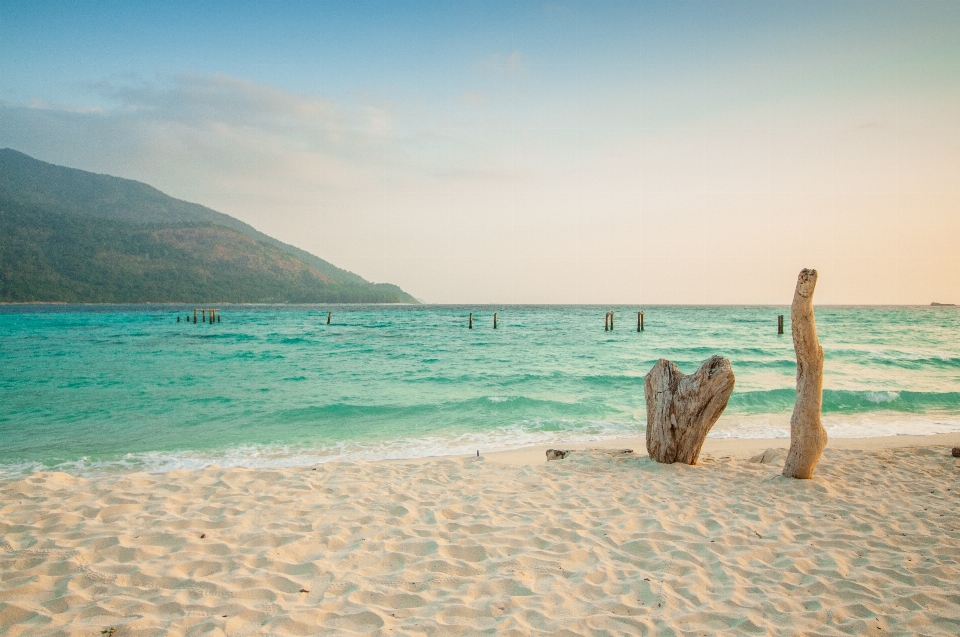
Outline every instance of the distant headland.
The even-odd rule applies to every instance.
[[[135,303],[204,302],[241,303],[417,303],[416,299],[395,285],[370,282],[305,251],[265,235],[242,221],[197,204],[180,201],[140,182],[50,164],[11,149],[0,149],[0,302]]]

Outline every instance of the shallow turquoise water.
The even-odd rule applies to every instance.
[[[795,365],[787,307],[645,307],[645,332],[636,332],[636,307],[546,306],[223,306],[220,324],[175,322],[192,308],[162,306],[8,306],[0,308],[0,475],[50,468],[78,472],[120,469],[162,470],[210,465],[278,466],[342,459],[379,459],[494,450],[532,444],[644,435],[643,375],[660,356],[674,361],[688,374],[713,353],[730,358],[737,378],[735,393],[711,436],[786,437],[794,396]],[[826,308],[817,308],[818,330],[825,354],[824,422],[831,436],[851,437],[960,431],[960,311],[956,308]],[[616,310],[616,330],[604,332],[604,313]],[[786,314],[787,335],[776,335],[776,315]],[[499,312],[499,329],[492,330],[492,312]],[[475,329],[467,330],[467,314],[473,311]],[[326,325],[327,310],[333,310],[333,324]]]

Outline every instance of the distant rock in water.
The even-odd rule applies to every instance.
[[[135,303],[191,302],[340,303],[418,303],[414,298],[395,285],[371,283],[316,256],[264,234],[237,219],[202,206],[178,200],[140,182],[53,165],[10,149],[0,149],[0,302]]]
[[[931,306],[940,307],[944,307],[955,306],[955,304],[949,303],[943,303],[933,302],[932,301]]]

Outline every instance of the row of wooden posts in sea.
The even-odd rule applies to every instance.
[[[194,308],[193,313],[192,321],[195,325],[198,321],[198,311],[201,317],[201,322],[208,323],[221,322],[220,313],[220,308]],[[612,311],[607,311],[605,318],[605,331],[614,331],[614,319],[615,313]],[[637,331],[641,332],[645,330],[645,313],[641,310],[637,315]],[[784,315],[778,315],[778,335],[784,334]],[[498,313],[493,313],[493,329],[498,329]],[[468,322],[468,328],[473,330],[473,313],[469,313]],[[332,320],[332,312],[328,312],[327,317],[326,324],[331,324]],[[176,319],[178,323],[182,321],[179,314]],[[190,316],[187,315],[186,322],[191,322]]]
[[[221,323],[220,308],[195,308],[193,311],[192,321],[195,325],[198,321],[198,311],[200,314],[201,322],[213,324],[214,322]],[[332,312],[328,312],[326,324],[331,324],[332,316]],[[188,314],[185,322],[190,323],[192,318]],[[178,323],[182,321],[179,315],[175,318]]]
[[[201,322],[213,324],[215,322],[221,322],[219,308],[196,308],[193,310],[192,321],[195,325],[198,321],[198,311],[201,317]],[[190,324],[191,320],[189,313],[186,317],[186,322]],[[178,323],[182,321],[179,314],[176,319]]]
[[[605,326],[605,331],[614,331],[614,318],[615,314],[612,310],[606,313]],[[645,330],[644,319],[644,312],[640,311],[637,315],[637,331],[641,332]]]

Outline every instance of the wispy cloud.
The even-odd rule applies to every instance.
[[[295,94],[270,86],[222,75],[181,75],[161,81],[117,83],[101,82],[90,87],[100,102],[112,104],[107,108],[62,107],[36,101],[25,104],[0,103],[0,133],[7,143],[64,160],[69,147],[85,149],[87,161],[101,164],[100,169],[134,168],[144,180],[153,181],[157,173],[173,177],[182,163],[205,166],[203,177],[234,181],[250,180],[252,171],[268,176],[276,171],[302,176],[320,184],[330,178],[341,184],[351,169],[360,170],[372,154],[380,162],[398,161],[399,146],[391,141],[394,135],[391,107],[374,102],[341,105],[325,97]],[[322,166],[322,170],[306,175],[304,165]],[[183,174],[180,185],[193,181]]]
[[[476,65],[478,69],[489,72],[494,72],[513,77],[520,77],[526,74],[528,67],[526,59],[517,49],[508,54],[495,53],[479,61]]]
[[[485,96],[481,93],[473,91],[467,91],[460,94],[460,99],[465,103],[473,107],[480,107],[484,105],[486,101]]]

